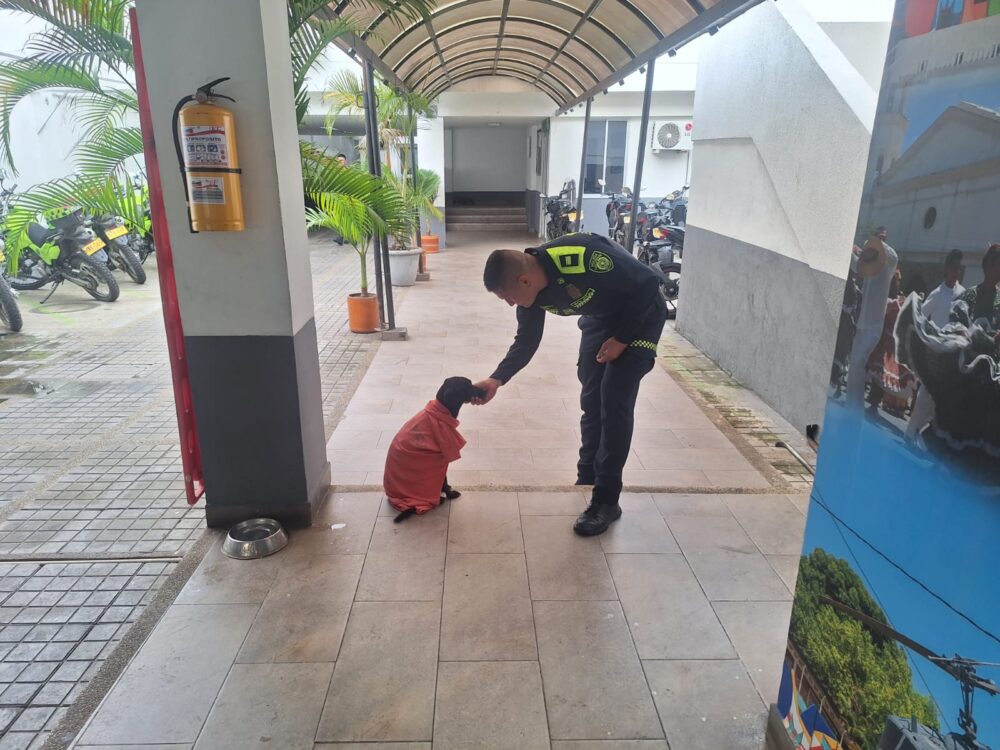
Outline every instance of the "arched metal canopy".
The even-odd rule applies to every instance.
[[[337,0],[330,5],[331,13],[349,17],[364,30],[359,36],[351,37],[343,46],[370,60],[375,68],[395,86],[434,96],[462,80],[485,76],[505,76],[528,82],[551,97],[563,112],[613,84],[653,58],[679,48],[701,34],[712,31],[763,0],[436,0],[428,17],[402,20],[361,0]]]

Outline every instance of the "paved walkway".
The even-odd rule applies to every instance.
[[[645,380],[622,520],[601,538],[576,538],[570,527],[587,498],[570,487],[575,445],[575,336],[564,321],[551,320],[544,348],[532,366],[487,407],[462,411],[463,429],[471,444],[451,476],[465,495],[440,509],[397,526],[376,484],[385,440],[433,394],[444,375],[486,376],[513,332],[512,314],[483,291],[477,275],[491,242],[452,236],[452,248],[430,260],[434,281],[408,291],[397,317],[413,334],[409,343],[384,343],[329,445],[338,482],[361,487],[335,490],[312,528],[293,533],[288,549],[269,559],[235,562],[219,554],[220,537],[77,741],[79,748],[261,748],[349,750],[484,748],[588,750],[760,750],[766,704],[776,695],[804,517],[805,496],[782,494],[788,485],[731,430],[659,368]]]
[[[122,278],[122,297],[114,304],[98,304],[70,284],[60,289],[45,305],[39,304],[49,290],[20,294],[19,303],[26,321],[23,334],[0,336],[0,750],[38,749],[92,682],[124,638],[178,570],[181,559],[204,533],[203,508],[187,506],[182,483],[177,433],[154,258],[147,266],[149,281],[141,288]],[[349,392],[369,361],[375,341],[347,333],[344,299],[357,285],[357,258],[352,249],[317,243],[312,255],[325,415],[331,432]]]

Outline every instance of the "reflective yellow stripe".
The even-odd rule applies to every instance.
[[[647,349],[657,352],[657,344],[648,340],[636,339],[630,345],[630,346]]]
[[[569,275],[574,274],[582,274],[586,272],[584,261],[585,246],[557,246],[546,248],[547,251],[560,273]]]

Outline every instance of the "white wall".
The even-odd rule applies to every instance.
[[[549,175],[547,191],[557,194],[567,176],[578,181],[583,142],[584,112],[579,108],[573,112],[553,119],[549,160]],[[592,119],[624,120],[628,122],[625,151],[624,184],[632,187],[634,180],[640,136],[642,93],[622,91],[596,97],[592,110]],[[645,154],[643,176],[644,196],[660,198],[683,185],[687,178],[689,152],[682,151],[653,153],[649,147],[651,136],[650,130],[642,147]],[[694,93],[683,92],[655,92],[651,101],[650,128],[655,121],[669,120],[683,123],[691,121],[694,113]]]
[[[688,230],[678,325],[699,347],[759,393],[798,428],[821,421],[845,278],[848,267],[878,93],[797,0],[761,4],[721,30],[707,45],[700,59],[694,130],[697,163],[692,172]]]
[[[885,54],[891,26],[885,23],[859,22],[829,22],[820,24],[821,27],[860,73],[873,89],[879,89],[883,74]]]
[[[64,93],[52,90],[33,93],[21,101],[14,110],[11,124],[12,142],[11,146],[18,175],[12,178],[22,189],[41,182],[67,176],[74,171],[71,155],[83,135],[71,108],[71,99]],[[0,11],[0,61],[22,56],[25,44],[31,35],[46,28],[44,22],[22,13]]]
[[[487,127],[450,128],[452,144],[451,155],[451,179],[446,189],[450,192],[471,191],[524,191],[526,187],[525,161],[527,130],[523,127]]]

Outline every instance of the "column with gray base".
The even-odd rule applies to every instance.
[[[256,516],[271,516],[291,525],[307,524],[329,484],[308,243],[306,233],[285,4],[263,0],[136,0],[161,175],[205,476],[207,521],[210,526],[224,526]],[[176,102],[210,80],[230,76],[217,90],[237,100],[224,103],[234,114],[247,230],[189,234],[183,186],[172,144],[171,115]]]

